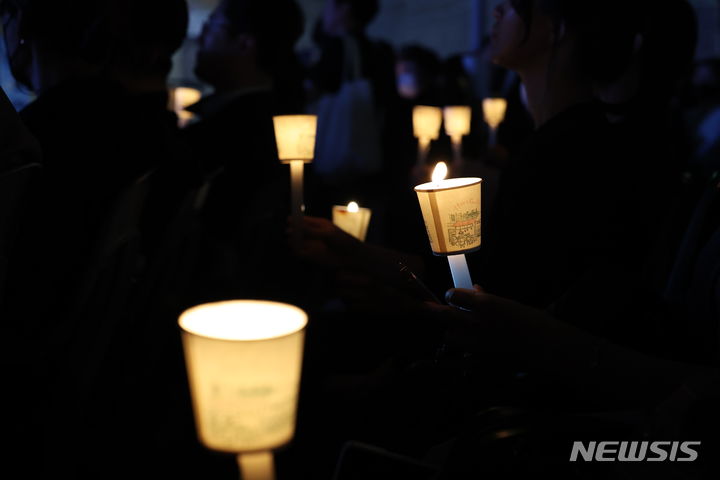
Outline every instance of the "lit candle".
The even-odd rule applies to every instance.
[[[372,212],[367,208],[360,208],[356,202],[351,202],[346,206],[333,206],[333,222],[337,227],[361,241],[365,241]]]
[[[493,147],[496,143],[496,136],[497,130],[502,121],[504,120],[507,108],[507,101],[502,98],[487,98],[483,100],[483,108],[485,121],[490,126],[490,136],[489,145]]]
[[[303,189],[304,164],[313,162],[317,124],[317,117],[313,115],[289,115],[287,116],[277,116],[273,117],[276,141],[280,162],[290,164],[291,178],[291,213],[295,227],[294,234],[294,243],[299,246],[301,239],[301,223],[304,210]]]
[[[462,137],[470,133],[472,113],[470,106],[448,106],[444,108],[444,119],[445,131],[452,141],[454,156],[454,163],[458,165],[462,163]]]
[[[439,107],[423,106],[415,106],[413,110],[413,124],[414,136],[419,140],[418,162],[419,166],[425,164],[430,146],[432,140],[438,140],[441,128],[443,116],[442,111]]]
[[[431,182],[415,187],[433,253],[440,256],[447,256],[454,282],[456,288],[473,288],[465,255],[479,249],[481,242],[481,188],[482,180],[478,178],[467,178],[445,179],[448,167],[441,161],[436,168]]]
[[[236,454],[245,480],[272,480],[274,476],[272,451],[288,443],[294,435],[298,395],[307,315],[297,307],[279,303],[255,301],[228,301],[197,306],[184,312],[179,319],[196,424],[200,441],[211,450]]]
[[[178,87],[171,90],[170,95],[170,99],[171,107],[178,117],[179,125],[181,128],[185,126],[194,118],[194,114],[186,110],[187,107],[196,103],[201,99],[202,95],[198,89],[186,87]]]

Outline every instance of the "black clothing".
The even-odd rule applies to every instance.
[[[281,260],[287,252],[284,233],[289,213],[290,191],[289,167],[278,160],[272,117],[283,112],[271,90],[227,95],[225,99],[209,96],[190,109],[199,113],[202,119],[184,130],[185,137],[191,146],[193,153],[202,163],[205,174],[214,177],[201,215],[207,234],[207,242],[203,250],[203,285],[198,285],[198,294],[203,300],[267,294],[273,290],[273,283],[280,279]],[[211,111],[207,107],[214,103],[217,108]]]
[[[593,269],[607,266],[608,262],[637,261],[645,239],[641,227],[644,212],[639,206],[653,203],[643,195],[650,194],[643,181],[643,167],[649,163],[649,159],[634,157],[638,152],[631,148],[629,156],[597,104],[586,104],[573,107],[558,115],[542,126],[528,139],[503,174],[495,210],[486,224],[477,275],[479,281],[489,292],[534,306],[547,307]]]

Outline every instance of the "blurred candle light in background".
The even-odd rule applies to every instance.
[[[453,162],[456,166],[461,165],[463,161],[462,150],[462,137],[469,134],[471,130],[472,109],[468,106],[447,106],[443,109],[444,117],[445,132],[452,139],[453,153],[454,155]]]
[[[179,319],[195,420],[200,441],[209,449],[238,455],[238,462],[245,480],[272,480],[274,476],[272,451],[290,442],[294,435],[307,315],[299,308],[281,303],[244,300],[237,300],[200,305],[185,311]]]
[[[413,126],[414,136],[419,140],[418,165],[424,165],[427,159],[431,142],[438,139],[441,129],[443,117],[442,109],[438,107],[426,106],[415,106],[413,110]]]
[[[370,209],[366,208],[362,208],[355,202],[351,202],[346,206],[341,206],[335,205],[333,208],[333,222],[337,227],[361,241],[365,241],[372,213]]]
[[[293,234],[293,241],[297,247],[301,241],[301,226],[304,209],[304,195],[303,191],[304,171],[304,164],[312,162],[314,156],[317,126],[317,115],[287,115],[273,117],[276,142],[280,161],[290,165],[291,175],[291,213],[294,227]]]
[[[186,110],[186,108],[198,102],[202,97],[200,90],[188,87],[177,87],[170,90],[170,108],[175,112],[178,117],[179,127],[183,128],[189,124],[193,119],[195,115],[191,112]]]
[[[487,98],[483,100],[483,106],[484,118],[490,129],[490,133],[489,146],[495,146],[496,142],[497,130],[499,126],[504,120],[507,108],[507,101],[503,98]]]

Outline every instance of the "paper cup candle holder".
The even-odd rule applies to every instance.
[[[481,245],[481,192],[482,178],[467,178],[445,179],[448,167],[441,161],[436,168],[431,182],[415,187],[433,254],[441,256],[447,256],[455,286],[459,288],[472,288],[473,286],[466,260],[465,255],[479,249]]]
[[[304,332],[308,316],[300,309],[290,305],[272,302],[238,300],[201,305],[185,311],[179,319],[195,420],[201,443],[211,450],[236,454],[244,480],[273,480],[274,474],[272,450],[287,444],[294,436],[297,404],[304,344]]]
[[[362,208],[355,202],[351,202],[346,206],[339,206],[337,205],[333,207],[333,222],[337,227],[361,241],[365,241],[369,224],[371,219],[372,211],[367,208]]]

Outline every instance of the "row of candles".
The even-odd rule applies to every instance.
[[[275,478],[272,451],[290,442],[294,434],[304,343],[304,333],[308,318],[305,312],[294,306],[275,302],[237,300],[202,305],[186,310],[179,319],[196,424],[200,441],[211,450],[236,454],[243,480],[271,480]],[[481,241],[481,178],[447,178],[447,166],[441,161],[436,167],[430,182],[415,187],[433,254],[447,256],[455,287],[472,289],[472,282],[464,255],[479,249]],[[317,118],[311,115],[274,116],[274,125],[279,159],[290,166],[293,216],[295,241],[299,241],[303,211],[303,166],[313,160]],[[443,116],[447,133],[457,143],[468,133],[471,115],[469,107],[446,107],[444,112],[437,107],[417,107],[414,113],[415,133],[422,147],[438,137]],[[372,212],[352,202],[347,206],[334,206],[333,222],[341,229],[364,241]],[[504,115],[504,105],[485,102],[485,117],[494,132]]]

